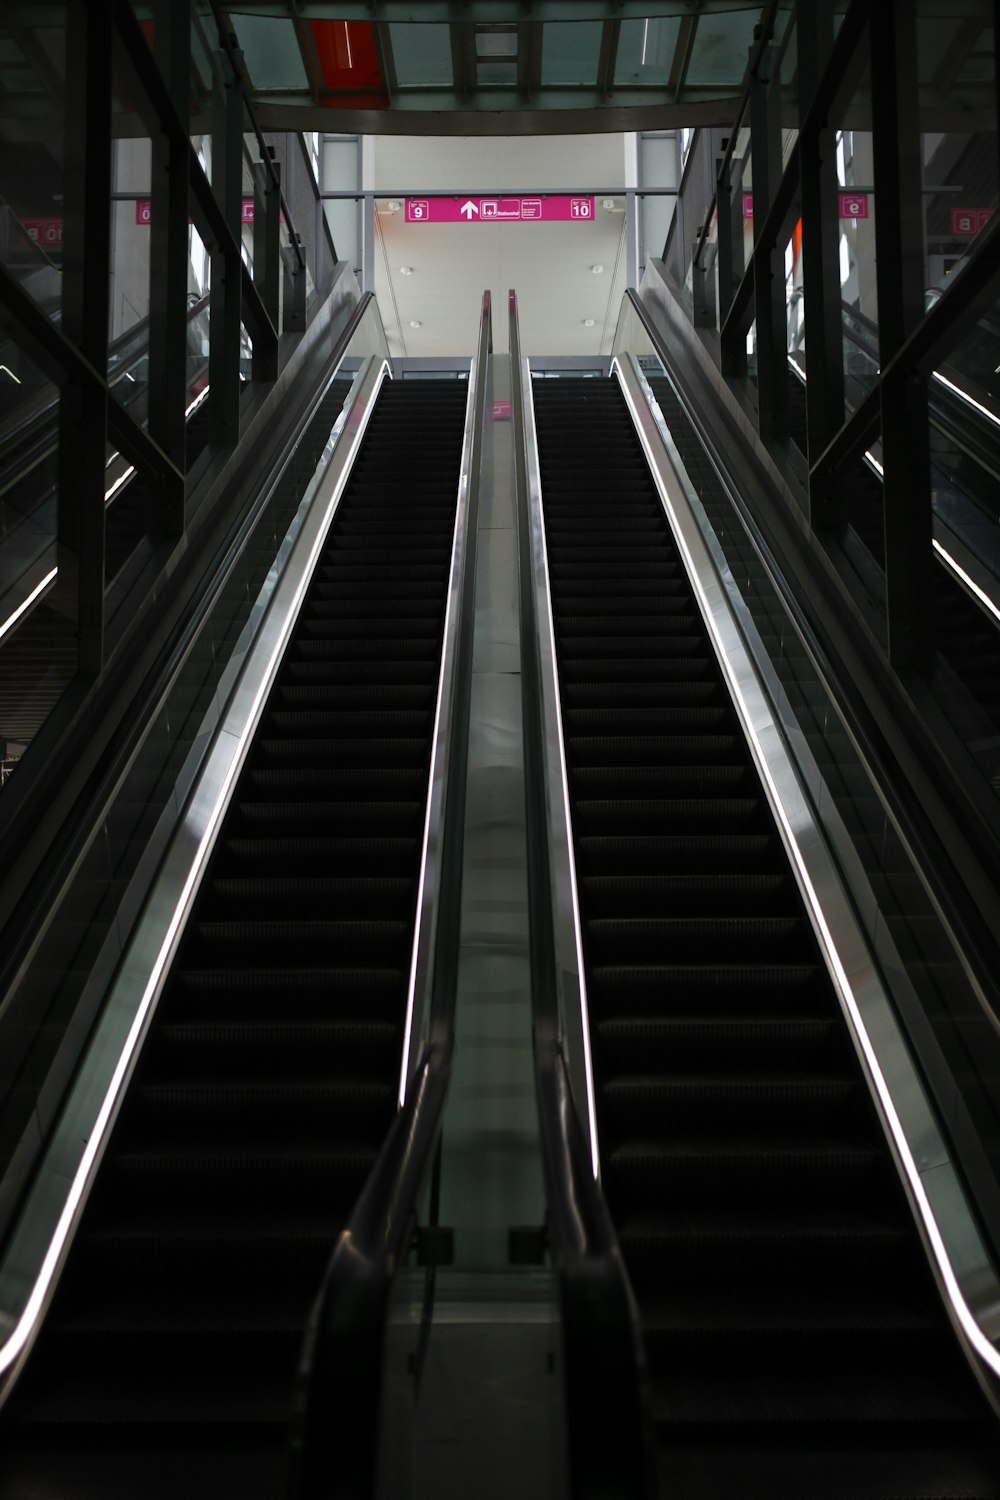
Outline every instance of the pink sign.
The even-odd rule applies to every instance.
[[[498,400],[493,402],[493,421],[507,421],[511,420],[512,411],[511,402],[508,400]]]
[[[579,222],[593,222],[595,210],[593,196],[548,195],[540,196],[429,198],[407,198],[405,216],[407,223]]]
[[[864,193],[857,194],[847,193],[839,193],[839,218],[844,219],[867,219],[869,215],[869,202],[868,195]]]
[[[840,219],[867,219],[869,215],[869,199],[867,193],[859,193],[841,192],[838,196],[838,214]],[[743,205],[742,210],[744,221],[753,219],[753,198],[752,193],[747,192],[742,195]]]
[[[63,239],[63,219],[59,217],[29,218],[20,221],[23,228],[29,237],[37,244],[45,246],[61,246]]]
[[[951,233],[957,237],[975,237],[982,229],[992,216],[994,211],[992,208],[953,208],[951,212]]]
[[[151,219],[151,200],[137,199],[135,205],[135,221],[136,225],[149,226]],[[254,201],[251,197],[242,199],[241,216],[241,223],[251,225],[254,221]]]

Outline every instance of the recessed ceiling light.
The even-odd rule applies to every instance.
[[[604,266],[601,264],[594,264],[591,268],[593,274],[597,275],[602,274],[604,270]]]
[[[410,320],[409,326],[414,329],[419,329],[422,325],[421,321],[417,320]]]
[[[404,276],[410,276],[412,273],[412,267],[404,265],[399,268],[400,274]]]
[[[592,318],[588,318],[583,320],[584,326],[589,328],[595,326],[595,320]]]

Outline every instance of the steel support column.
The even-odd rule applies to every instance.
[[[211,267],[209,377],[209,424],[210,442],[222,445],[235,445],[239,440],[241,304],[241,262],[238,254],[220,245],[213,251]],[[242,233],[243,82],[240,53],[220,51],[215,55],[216,67],[213,106],[212,186],[235,244],[240,244]]]
[[[807,392],[808,455],[811,463],[825,450],[844,423],[844,380],[843,369],[836,132],[826,120],[817,129],[799,134],[802,255]],[[800,126],[805,123],[833,44],[832,12],[810,0],[798,0],[796,19],[797,30]],[[836,473],[825,468],[810,480],[809,515],[814,529],[837,528],[847,522],[846,496]]]
[[[306,301],[307,281],[305,247],[300,236],[296,234],[291,253],[283,263],[284,290],[283,295],[282,332],[304,332],[306,327]]]
[[[876,238],[883,461],[888,651],[894,665],[904,667],[918,660],[925,648],[932,561],[930,448],[925,377],[915,370],[896,376],[887,367],[924,316],[924,237],[917,55],[917,18],[911,0],[881,0],[871,8],[872,94],[874,167],[877,196]]]
[[[720,166],[717,182],[719,321],[720,330],[724,326],[742,276],[735,271],[738,262],[742,273],[743,222],[741,213],[734,212],[732,198],[732,157],[727,155]],[[720,336],[720,357],[723,373],[738,378],[745,376],[747,372],[745,335],[734,337],[723,332]]]
[[[185,409],[187,402],[187,303],[189,248],[187,152],[165,122],[152,140],[149,330],[149,432],[182,476],[185,470]],[[190,37],[191,31],[190,0],[154,0],[154,55],[177,115],[186,132],[189,110]],[[157,476],[164,536],[178,538],[184,531],[184,485],[171,474]]]
[[[112,31],[108,9],[73,0],[66,8],[66,47],[75,65],[65,71],[65,139],[62,333],[101,377],[107,375],[111,249],[110,227],[112,112]],[[57,524],[58,582],[49,602],[78,621],[78,670],[97,675],[104,665],[105,475],[109,396],[104,383],[70,376],[61,386]]]
[[[273,160],[256,163],[254,167],[254,193],[255,209],[253,238],[254,282],[260,295],[266,315],[275,331],[275,336],[265,341],[255,338],[253,350],[253,376],[255,380],[270,381],[276,379],[278,367],[277,332],[279,325],[281,274],[280,251],[280,224],[281,200],[278,162]]]
[[[765,226],[782,174],[780,96],[780,55],[777,48],[769,46],[762,51],[750,85],[751,146],[755,243],[753,255],[757,353],[758,420],[761,437],[768,441],[788,438],[788,392],[787,339],[784,282],[784,245],[765,239]]]

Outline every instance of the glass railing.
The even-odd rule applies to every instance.
[[[1000,1248],[1000,1112],[993,1080],[1000,1069],[1000,993],[988,992],[923,877],[901,825],[879,792],[855,737],[831,693],[807,638],[793,623],[798,614],[738,496],[714,465],[698,461],[688,474],[683,462],[688,452],[702,459],[709,441],[700,417],[684,401],[665,356],[651,350],[651,331],[636,305],[624,304],[614,348],[637,352],[656,414],[662,418],[690,505],[715,558],[720,578],[798,768],[901,1023],[937,1106],[954,1158],[964,1175],[995,1254]]]
[[[8,1003],[0,1010],[0,1044],[6,1063],[0,1109],[0,1234],[4,1234],[59,1110],[63,1095],[127,944],[159,862],[171,838],[245,658],[265,617],[266,608],[324,471],[332,461],[343,432],[342,409],[355,381],[344,362],[388,351],[373,298],[361,303],[334,354],[330,371],[272,473],[245,514],[215,581],[164,675],[135,719],[137,731],[116,765],[107,767],[102,806],[81,846],[65,856],[37,920],[18,953],[7,954],[3,980]],[[304,454],[314,454],[315,469],[310,478],[300,473]]]

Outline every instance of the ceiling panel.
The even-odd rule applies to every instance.
[[[522,342],[527,354],[594,355],[608,351],[625,285],[625,200],[623,192],[601,195],[601,188],[624,187],[625,145],[622,135],[520,140],[378,138],[374,144],[375,189],[411,184],[411,195],[453,189],[457,195],[528,192],[535,190],[598,192],[592,222],[407,224],[402,196],[377,198],[376,294],[394,355],[444,357],[472,353],[483,290],[492,291],[495,350],[507,350],[507,292],[518,291]]]

